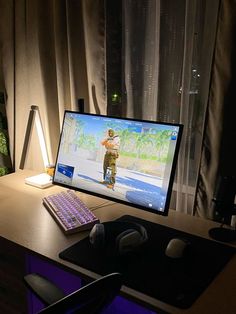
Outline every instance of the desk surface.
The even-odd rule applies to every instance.
[[[63,188],[55,186],[45,189],[39,189],[35,187],[24,184],[24,179],[36,173],[24,170],[0,178],[0,237],[7,239],[29,250],[54,262],[67,269],[74,271],[81,276],[90,277],[95,279],[100,276],[90,271],[63,260],[58,257],[58,253],[88,235],[88,231],[83,232],[72,235],[64,235],[49,213],[42,204],[42,197],[61,191]],[[186,310],[182,310],[169,305],[126,287],[122,287],[122,295],[153,309],[162,310],[171,313],[181,313],[185,312],[190,314],[209,313],[220,314],[225,313],[230,314],[236,313],[236,257],[233,257],[224,269],[215,279],[190,308]],[[101,222],[113,220],[125,214],[134,215],[141,218],[193,234],[208,238],[208,230],[218,225],[212,221],[190,216],[170,210],[168,218],[161,216],[146,212],[124,205],[107,201],[103,199],[77,192],[81,199],[90,207],[106,203],[107,206],[96,209],[95,213]]]

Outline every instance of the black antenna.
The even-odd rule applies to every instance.
[[[78,110],[80,113],[84,113],[84,99],[80,98],[79,100],[78,98]]]

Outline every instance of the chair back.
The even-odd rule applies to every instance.
[[[69,313],[88,314],[96,314],[100,313],[102,309],[109,305],[116,296],[118,295],[122,285],[122,277],[120,273],[111,273],[100,278],[90,283],[55,302],[46,307],[39,312],[44,314],[57,313],[67,313],[67,310]]]

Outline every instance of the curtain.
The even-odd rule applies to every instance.
[[[214,217],[212,197],[213,198],[219,177],[227,176],[236,178],[236,167],[235,163],[236,157],[235,141],[236,131],[236,122],[235,124],[236,111],[235,100],[236,96],[235,92],[236,80],[236,63],[235,59],[236,51],[236,1],[227,0],[221,1],[218,24],[215,51],[212,70],[212,75],[206,119],[204,138],[202,148],[202,153],[199,176],[198,191],[196,196],[195,213],[201,217],[210,218]]]
[[[195,190],[198,182],[198,188],[196,198],[196,213],[203,216],[208,216],[210,201],[219,169],[223,169],[225,154],[219,153],[221,148],[230,150],[230,146],[221,135],[236,131],[225,120],[221,127],[220,117],[223,111],[225,118],[234,114],[230,110],[224,111],[222,106],[230,107],[230,96],[225,97],[229,87],[224,79],[229,79],[229,73],[233,63],[227,63],[227,58],[232,56],[231,45],[234,39],[231,34],[234,23],[234,1],[204,0],[145,0],[115,0],[121,7],[120,23],[121,27],[119,45],[116,45],[116,57],[120,48],[119,62],[121,97],[112,97],[120,103],[116,108],[107,98],[109,53],[108,48],[109,29],[106,22],[110,19],[104,5],[114,1],[91,0],[0,0],[1,17],[0,22],[0,53],[2,70],[0,75],[5,87],[7,98],[6,107],[11,156],[16,170],[19,166],[30,107],[33,103],[39,107],[51,162],[55,162],[56,152],[64,109],[77,109],[77,99],[81,98],[85,99],[85,111],[106,114],[106,112],[131,117],[184,123],[184,131],[172,198],[171,207],[184,212],[192,213]],[[33,128],[25,167],[42,171],[43,165],[37,135]],[[220,1],[221,7],[216,43],[218,43],[214,59],[212,77],[211,72]],[[225,53],[224,62],[220,59]],[[226,124],[228,131],[223,132]],[[232,170],[220,170],[227,173]],[[198,180],[198,172],[200,168],[200,175]],[[214,107],[220,108],[215,112]]]
[[[193,210],[194,199],[200,156],[200,151],[204,127],[204,121],[207,105],[212,59],[214,48],[219,2],[214,0],[206,1],[197,0],[185,1],[179,0],[173,1],[169,0],[131,1],[123,0],[123,58],[124,62],[123,78],[124,82],[123,97],[123,114],[131,117],[179,123],[184,124],[184,130],[178,162],[178,166],[171,206],[176,209],[191,214]]]
[[[104,62],[105,58],[104,11],[103,1],[93,0],[80,1],[76,0],[0,0],[1,17],[0,26],[1,55],[3,67],[3,74],[7,95],[7,114],[9,126],[10,146],[11,155],[14,161],[14,168],[18,170],[21,157],[27,123],[31,105],[36,104],[39,108],[47,145],[50,161],[54,164],[57,149],[64,109],[77,109],[77,100],[82,97],[85,101],[85,111],[89,112],[106,113],[105,69]],[[25,168],[42,171],[44,166],[42,161],[36,129],[33,126],[27,153]]]
[[[125,90],[123,91],[123,95],[126,94],[126,101],[124,109],[124,115],[128,117],[143,118],[149,120],[155,119],[157,115],[158,79],[159,60],[160,22],[160,1],[127,1],[123,0],[123,21],[122,30],[124,39],[123,40],[123,50],[124,70],[123,77]]]

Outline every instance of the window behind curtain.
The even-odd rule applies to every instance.
[[[179,207],[185,207],[184,211],[192,212],[198,172],[203,131],[209,84],[218,9],[218,1],[194,0],[190,1],[178,0],[115,0],[111,1],[107,0],[106,5],[107,85],[107,113],[111,115],[124,116],[169,122],[179,122],[184,124],[184,137],[182,143],[182,149],[174,189],[179,192],[173,194],[171,207],[176,207],[176,200],[181,199]]]

